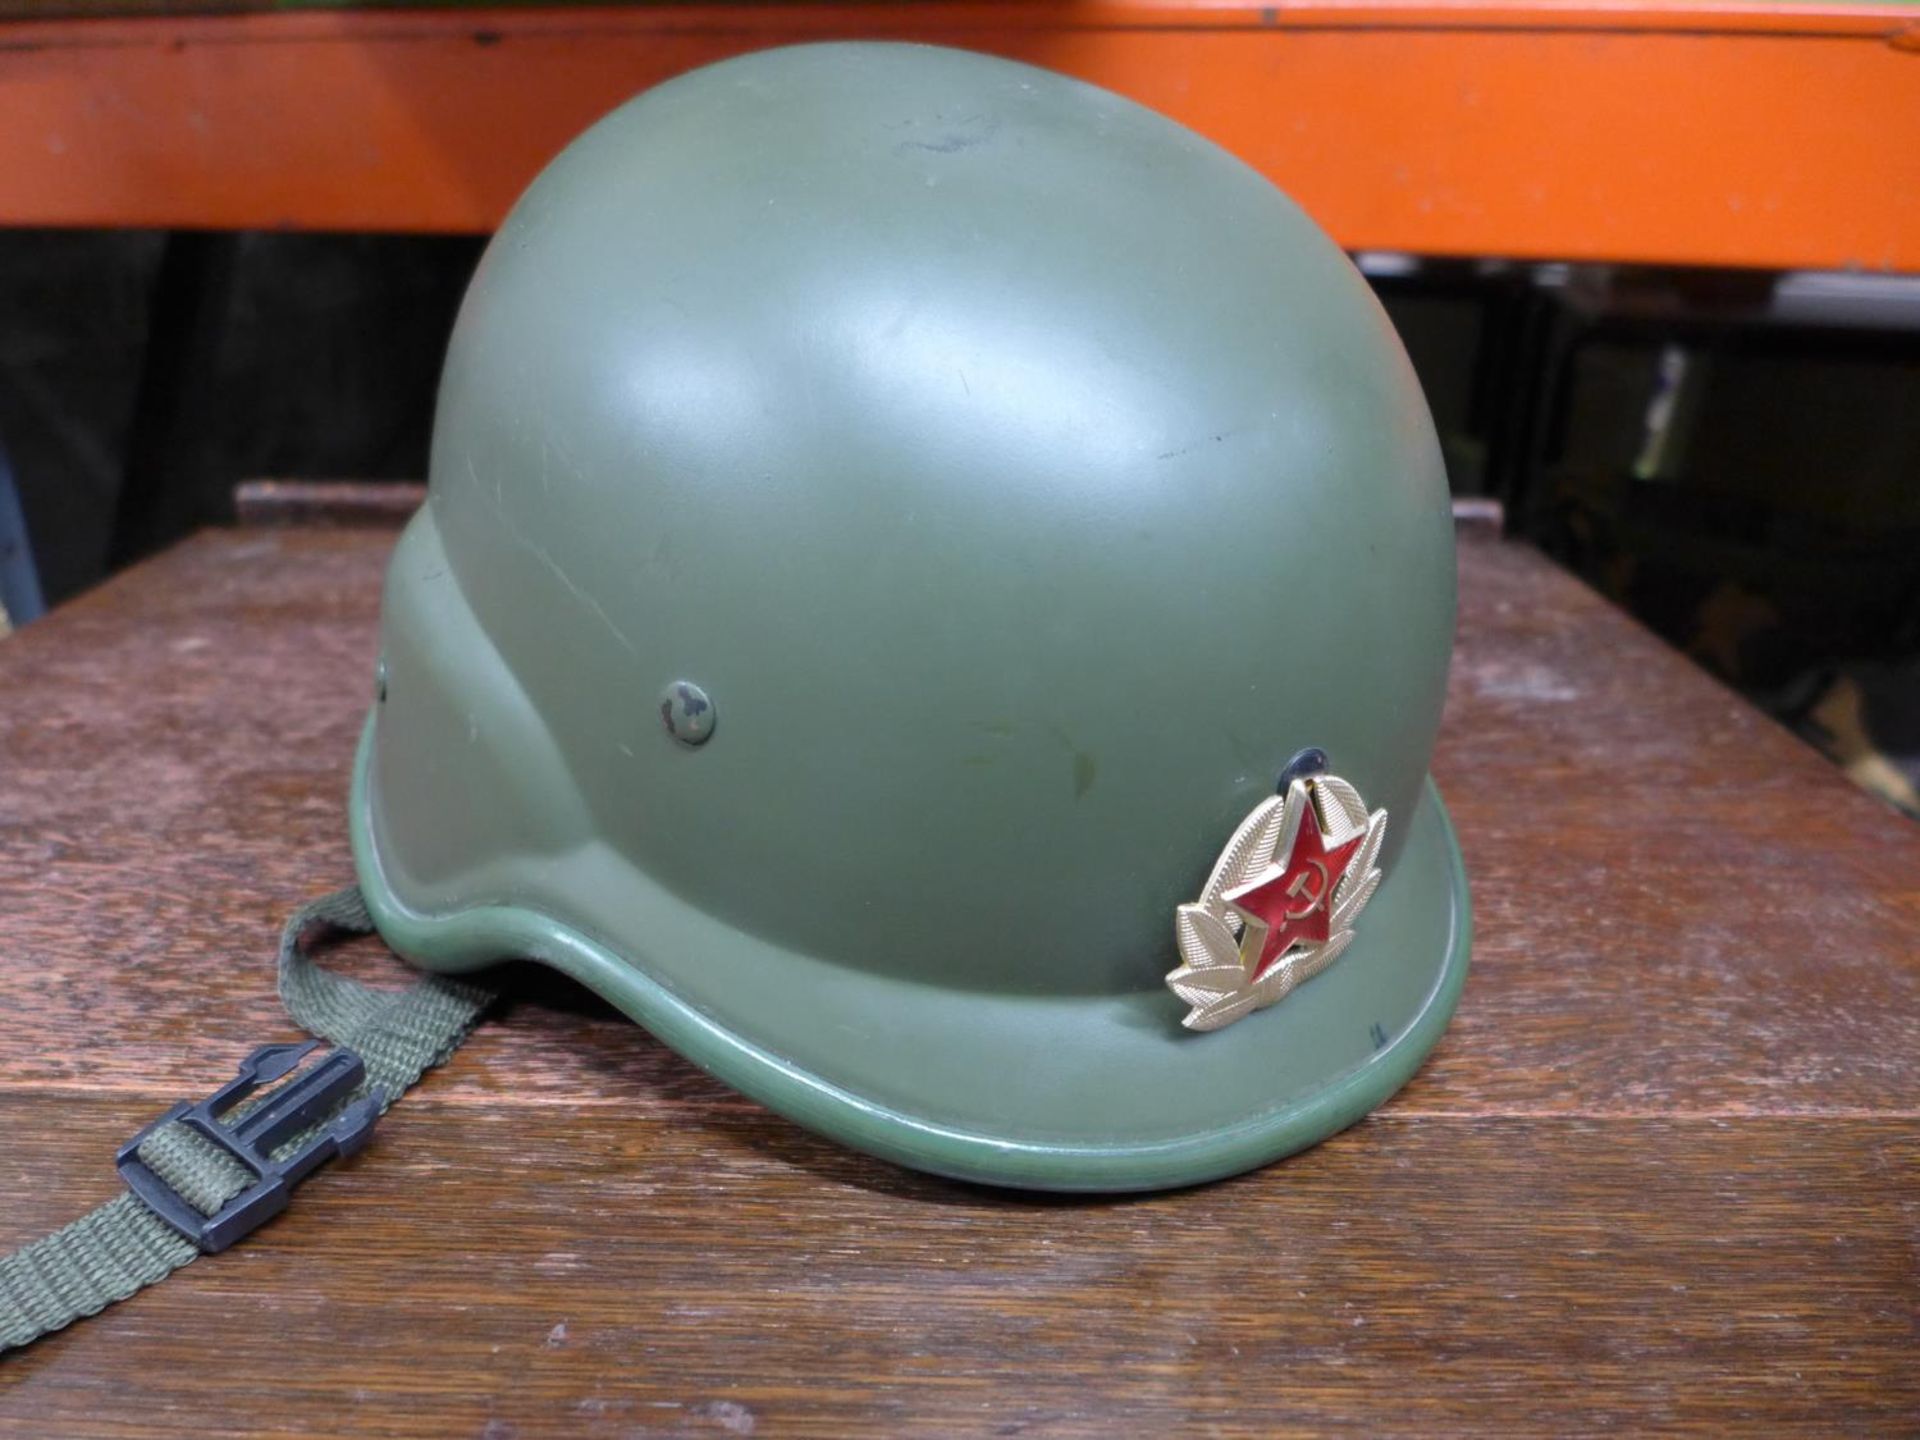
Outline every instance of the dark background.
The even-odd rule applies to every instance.
[[[1539,545],[1823,749],[1892,804],[1920,808],[1920,280],[1862,275],[1703,272],[1359,256],[1405,339],[1436,415],[1455,493],[1498,498],[1513,532]],[[0,233],[0,427],[44,603],[55,604],[199,526],[231,521],[233,485],[249,478],[423,479],[440,357],[463,287],[484,243],[480,239],[272,234],[5,231]],[[36,610],[20,555],[6,559],[9,530],[0,468],[0,595],[19,624]]]

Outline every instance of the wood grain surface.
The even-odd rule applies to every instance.
[[[1462,630],[1437,774],[1457,820],[1475,888],[1475,964],[1456,1023],[1418,1079],[1378,1114],[1318,1149],[1249,1177],[1177,1195],[1116,1201],[1034,1199],[919,1177],[822,1142],[723,1089],[581,992],[529,970],[509,1010],[393,1112],[369,1151],[305,1187],[291,1212],[240,1247],[0,1364],[0,1432],[9,1435],[1038,1435],[1673,1431],[1920,1433],[1920,830],[1849,786],[1815,755],[1529,550],[1485,539],[1462,545]],[[170,1100],[210,1089],[249,1046],[290,1034],[270,981],[275,926],[293,905],[350,877],[343,813],[349,754],[370,686],[385,531],[270,530],[200,535],[0,644],[0,1246],[33,1238],[114,1193],[112,1147]],[[375,943],[346,952],[361,974],[401,976]]]

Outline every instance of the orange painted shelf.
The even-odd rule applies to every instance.
[[[570,135],[638,89],[699,64],[770,44],[833,38],[901,38],[978,48],[1080,75],[1165,111],[1227,146],[1292,193],[1348,247],[1431,254],[1898,271],[1920,271],[1920,4],[1552,3],[1494,0],[1420,5],[1342,0],[1264,7],[1222,3],[670,4],[540,9],[329,10],[0,22],[0,224],[474,231],[492,229],[522,186]]]

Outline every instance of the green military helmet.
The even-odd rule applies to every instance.
[[[437,972],[532,956],[586,983],[699,1065],[801,1123],[895,1161],[960,1178],[1069,1191],[1158,1188],[1227,1175],[1308,1145],[1357,1119],[1409,1078],[1451,1015],[1467,966],[1469,912],[1460,856],[1427,769],[1442,706],[1456,591],[1448,499],[1431,419],[1393,328],[1348,260],[1290,200],[1230,155],[1150,110],[1066,77],[970,53],[886,43],[775,49],[697,71],[635,98],[566,148],[521,199],[481,261],[452,338],[436,416],[429,501],[400,541],[385,589],[380,687],[357,761],[351,816],[359,875],[373,918],[395,950]]]

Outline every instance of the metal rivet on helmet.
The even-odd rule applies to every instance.
[[[661,691],[659,710],[665,728],[673,738],[690,747],[702,746],[712,736],[716,720],[716,712],[712,700],[701,686],[691,681],[674,680]]]
[[[1318,747],[1308,747],[1297,752],[1280,771],[1276,783],[1276,793],[1284,796],[1294,780],[1308,778],[1328,771],[1330,763],[1327,751]]]

